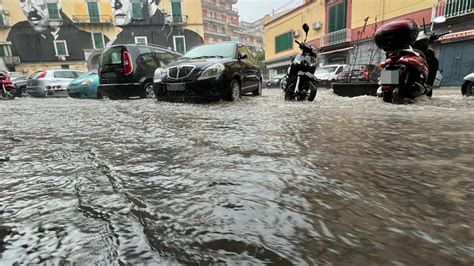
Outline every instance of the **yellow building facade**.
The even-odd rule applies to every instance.
[[[183,53],[195,46],[203,43],[204,32],[202,18],[201,0],[169,0],[153,1],[131,0],[0,0],[0,67],[13,71],[28,74],[38,70],[65,68],[86,70],[97,66],[99,53],[106,47],[117,44],[143,43],[157,45],[176,50]]]
[[[362,51],[373,49],[371,40],[376,27],[393,20],[403,18],[412,18],[421,25],[424,17],[426,23],[430,23],[432,19],[433,8],[439,0],[310,0],[306,0],[303,5],[278,17],[267,17],[265,23],[265,51],[267,67],[271,76],[277,73],[283,73],[289,64],[288,58],[300,52],[297,45],[292,44],[291,48],[283,51],[278,47],[279,36],[288,32],[293,32],[292,38],[287,38],[283,47],[288,47],[291,41],[303,39],[303,35],[297,32],[305,22],[310,25],[309,40],[320,49],[319,59],[321,64],[331,64],[348,63],[354,60],[353,48],[356,42],[360,45],[367,45],[366,49],[358,49]],[[368,60],[366,55],[362,55],[363,60]]]

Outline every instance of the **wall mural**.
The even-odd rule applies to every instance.
[[[52,62],[58,61],[55,42],[66,41],[68,56],[65,57],[67,61],[84,61],[84,49],[93,49],[91,32],[84,31],[75,26],[73,22],[62,10],[61,1],[54,2],[57,6],[47,6],[53,2],[49,0],[18,0],[26,19],[13,25],[6,40],[11,42],[13,55],[19,56],[23,63]],[[142,18],[138,20],[133,18],[132,0],[111,0],[112,9],[114,14],[114,24],[123,30],[117,35],[115,40],[110,41],[108,37],[104,35],[104,44],[122,44],[135,43],[135,37],[147,37],[148,43],[174,48],[173,36],[178,35],[185,36],[187,49],[203,43],[202,37],[196,32],[165,23],[165,15],[157,8],[161,0],[147,0],[142,9]],[[57,15],[50,17],[56,12],[51,12],[51,8],[57,8]],[[60,49],[64,46],[60,43]]]
[[[65,40],[68,54],[67,60],[84,60],[84,53],[83,49],[92,49],[93,47],[91,34],[78,28],[73,24],[72,20],[63,13],[60,0],[57,4],[58,17],[50,17],[50,12],[48,12],[48,0],[20,0],[20,5],[27,20],[16,23],[11,29],[7,38],[12,44],[12,51],[14,55],[20,56],[21,61],[26,63],[29,62],[58,61],[54,41]],[[107,37],[105,42],[109,41]]]
[[[113,9],[115,25],[123,29],[117,36],[114,42],[116,44],[135,43],[135,37],[147,37],[148,44],[150,43],[174,48],[173,36],[185,36],[186,44],[188,50],[197,45],[203,44],[203,38],[196,32],[173,25],[169,23],[165,23],[165,16],[158,7],[160,0],[147,0],[147,3],[143,7],[141,17],[141,19],[133,19],[133,14],[132,5],[130,0],[111,0],[111,4]]]

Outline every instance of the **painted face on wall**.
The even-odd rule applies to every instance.
[[[111,3],[114,15],[114,20],[116,25],[125,25],[130,23],[132,19],[132,9],[131,0],[111,0]]]
[[[126,25],[132,22],[133,15],[133,11],[132,0],[110,0],[114,14],[114,20],[116,25]],[[150,12],[150,16],[152,16],[155,12],[161,0],[147,0],[148,9]]]
[[[52,27],[56,27],[61,25],[61,18],[59,13],[55,15],[59,17],[59,19],[55,17],[53,21],[48,11],[47,0],[20,0],[20,5],[28,21],[35,31],[40,32],[47,30],[48,26]],[[61,8],[61,1],[56,2],[58,12]]]

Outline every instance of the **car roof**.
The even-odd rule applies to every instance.
[[[155,48],[164,51],[179,55],[182,55],[169,47],[164,46],[160,45],[150,44],[145,45],[141,44],[115,44],[107,48],[120,47],[142,47]]]
[[[210,43],[198,45],[193,47],[190,49],[188,50],[191,51],[193,49],[204,46],[213,45],[224,44],[229,43],[238,45],[240,44],[246,46],[246,45],[240,42],[236,41],[224,41],[222,42],[214,43]]]

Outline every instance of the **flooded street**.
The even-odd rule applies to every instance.
[[[474,264],[474,98],[463,98],[458,90],[437,90],[433,99],[421,99],[417,104],[402,106],[386,104],[374,97],[342,98],[322,89],[313,103],[285,103],[280,89],[264,90],[264,97],[245,97],[238,103],[221,102],[209,104],[158,103],[153,100],[133,100],[127,101],[24,98],[0,102],[1,121],[0,128],[0,175],[0,264],[28,263],[133,264],[249,263],[306,264],[440,264]]]

